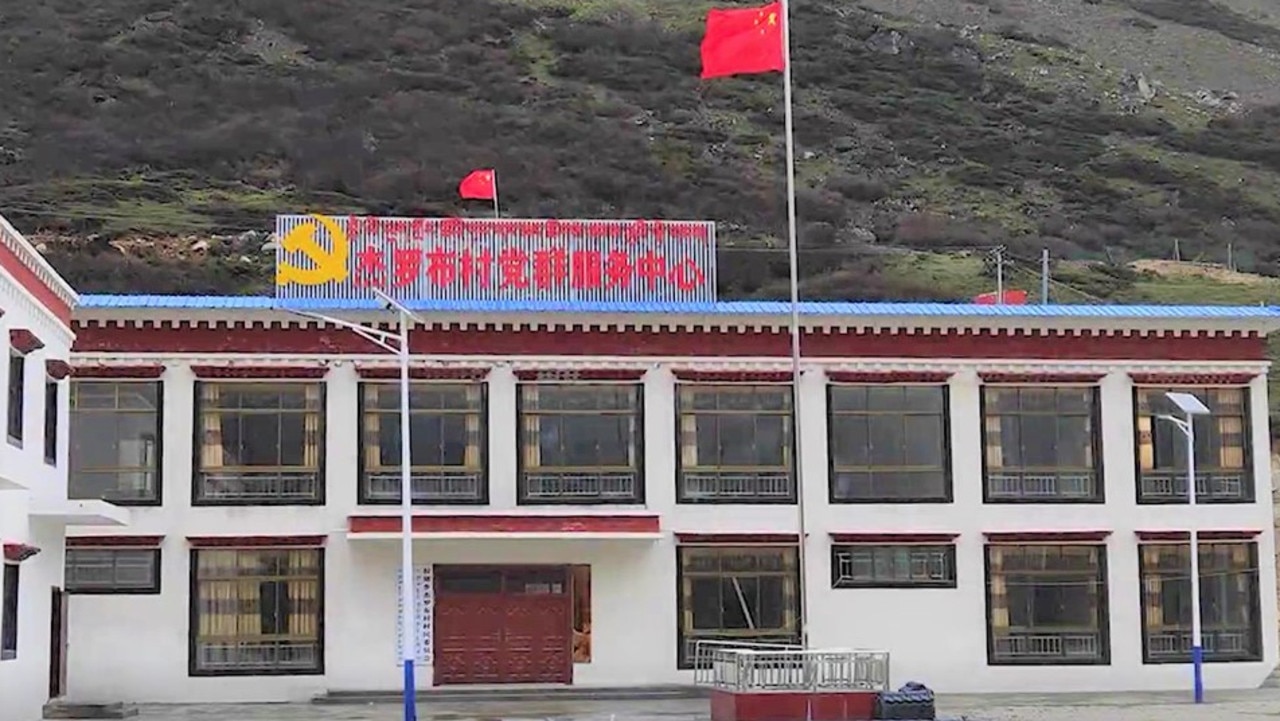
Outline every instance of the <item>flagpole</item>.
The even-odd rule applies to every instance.
[[[808,595],[806,591],[806,554],[807,539],[801,444],[802,407],[800,401],[800,375],[801,337],[799,304],[795,156],[793,122],[793,93],[791,59],[789,0],[781,0],[784,91],[784,121],[785,137],[790,306],[790,335],[793,412],[793,470],[795,477],[799,541],[798,552],[800,612],[799,632],[802,649],[809,649],[808,626]]]
[[[498,188],[496,168],[493,171],[493,200],[495,219],[500,217],[499,211]]]

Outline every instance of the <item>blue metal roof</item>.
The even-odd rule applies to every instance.
[[[984,305],[969,303],[913,302],[801,302],[800,313],[811,316],[882,316],[1098,318],[1193,319],[1280,319],[1280,306],[1168,305]],[[452,301],[410,301],[405,304],[410,310],[489,313],[600,313],[754,315],[784,315],[790,312],[789,303],[781,301],[726,301],[703,305],[682,303],[628,303],[507,301]],[[292,300],[285,302],[265,296],[102,295],[80,295],[80,306],[87,309],[271,310],[284,308],[303,311],[375,310],[383,307],[375,300],[343,301],[318,301]]]

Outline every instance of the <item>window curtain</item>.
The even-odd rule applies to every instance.
[[[380,441],[381,421],[382,413],[379,409],[378,403],[379,397],[379,388],[372,384],[366,384],[363,389],[363,419],[364,423],[363,442],[363,450],[366,469],[378,469],[382,467]]]
[[[1153,416],[1143,414],[1136,418],[1138,441],[1138,458],[1141,471],[1151,471],[1155,469],[1155,456],[1153,426]],[[1140,409],[1146,405],[1140,400]]]
[[[1224,414],[1215,418],[1219,440],[1219,467],[1223,469],[1241,469],[1245,467],[1244,395],[1248,389],[1234,388],[1230,389],[1218,389],[1210,391],[1210,403],[1215,412]]]
[[[466,388],[467,411],[465,424],[466,430],[466,445],[464,457],[464,465],[468,468],[478,468],[481,464],[482,442],[483,438],[482,427],[483,412],[478,409],[483,409],[483,387],[475,383]]]
[[[992,630],[997,635],[1007,632],[1010,626],[1010,615],[1006,577],[1003,569],[1004,549],[999,547],[990,547],[988,551],[990,612]]]
[[[291,578],[287,583],[289,603],[287,621],[288,635],[310,639],[318,638],[318,605],[317,600],[318,590],[318,579],[314,577],[317,570],[316,550],[295,550],[289,552],[288,565],[288,574]]]
[[[216,469],[224,466],[224,450],[222,440],[222,415],[219,407],[220,389],[216,384],[202,383],[200,387],[201,421],[202,440],[201,469]]]
[[[1251,592],[1251,580],[1254,572],[1253,568],[1251,548],[1252,544],[1242,543],[1234,545],[1231,551],[1231,567],[1230,572],[1234,579],[1234,584],[1241,598],[1249,599],[1248,604],[1254,603],[1257,596]]]
[[[258,636],[262,635],[261,585],[259,576],[262,572],[263,564],[262,552],[241,551],[236,553],[238,561],[236,575],[240,580],[235,585],[238,598],[238,636]]]
[[[535,385],[524,385],[519,389],[522,396],[522,420],[524,433],[523,462],[526,469],[535,469],[541,467],[540,425],[540,416],[536,411],[539,401],[539,388]]]
[[[1002,441],[1002,417],[998,414],[987,414],[984,419],[985,433],[985,449],[988,468],[996,469],[1005,467]]]
[[[323,409],[321,400],[322,388],[321,384],[310,384],[305,387],[304,446],[303,467],[310,469],[316,469],[320,467],[322,446],[321,429],[323,414]]]
[[[1157,546],[1142,546],[1141,550],[1142,556],[1142,566],[1144,571],[1143,586],[1145,613],[1145,624],[1149,630],[1162,629],[1165,625],[1163,595],[1163,578],[1159,571],[1162,557],[1162,548]]]
[[[206,643],[217,639],[232,639],[238,635],[238,622],[237,583],[236,579],[238,555],[235,551],[199,551],[197,555],[197,586],[199,617],[199,627],[198,634]]]
[[[680,417],[681,459],[681,466],[688,468],[695,468],[699,466],[698,443],[698,415],[692,412],[683,412]]]

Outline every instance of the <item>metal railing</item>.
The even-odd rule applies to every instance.
[[[267,469],[261,470],[237,469],[198,472],[195,499],[196,503],[267,504],[313,503],[322,499],[320,491],[320,474],[313,470],[299,470]]]
[[[481,503],[486,497],[482,473],[477,470],[433,470],[429,471],[411,471],[411,491],[413,503]],[[392,470],[368,471],[364,474],[364,501],[368,503],[399,503],[401,499],[401,475],[398,469]]]
[[[1050,660],[1081,663],[1100,662],[1105,658],[1102,633],[1090,632],[1035,633],[1011,632],[995,637],[993,645],[993,661],[1009,663],[1032,663]]]
[[[991,500],[1013,500],[1024,501],[1047,500],[1095,500],[1098,496],[1097,474],[1091,472],[1073,471],[1011,471],[1006,469],[998,472],[989,472],[986,479],[988,496]]]
[[[1247,626],[1238,628],[1204,629],[1202,633],[1202,646],[1206,660],[1239,660],[1259,658],[1256,643],[1256,636]],[[1191,656],[1192,635],[1189,629],[1184,630],[1168,630],[1148,632],[1146,636],[1147,656],[1150,661],[1158,662],[1189,661]]]
[[[1197,472],[1196,477],[1197,502],[1249,502],[1253,500],[1253,488],[1245,472]],[[1140,500],[1153,503],[1168,502],[1186,502],[1188,498],[1187,487],[1187,475],[1185,471],[1142,471],[1140,477]]]
[[[319,668],[320,645],[318,641],[276,640],[234,642],[201,642],[196,645],[196,670],[206,672],[229,671],[305,671]]]
[[[520,485],[520,497],[523,501],[543,503],[643,503],[639,488],[639,474],[635,471],[525,471],[522,475]]]
[[[756,693],[808,691],[883,691],[889,686],[889,653],[882,651],[843,649],[806,649],[784,644],[716,642],[698,642],[695,654],[705,660],[705,667],[695,670],[695,682],[719,690]]]
[[[706,471],[684,470],[681,474],[681,501],[787,501],[795,498],[795,485],[790,473],[785,471]]]

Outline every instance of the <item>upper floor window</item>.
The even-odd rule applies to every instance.
[[[1254,542],[1210,542],[1199,544],[1202,645],[1205,661],[1261,661],[1263,657],[1257,546]],[[1141,544],[1140,561],[1143,602],[1143,646],[1145,663],[1189,663],[1192,638],[1190,543]]]
[[[1182,415],[1164,395],[1170,391],[1191,393],[1205,403],[1211,414],[1194,418],[1196,484],[1197,502],[1254,502],[1254,492],[1250,460],[1247,387],[1189,388],[1164,388],[1140,387],[1135,390],[1139,503],[1187,503],[1187,438],[1172,422],[1157,417],[1165,414]]]
[[[159,594],[161,589],[160,558],[160,548],[67,548],[65,556],[65,586],[68,593],[95,594]]]
[[[678,384],[677,407],[679,426],[679,502],[794,503],[796,499],[793,471],[792,404],[792,385],[788,384],[722,385]]]
[[[1102,502],[1103,494],[1097,462],[1099,441],[1096,387],[984,386],[982,395],[985,445],[985,499],[990,502]]]
[[[152,381],[121,381],[73,380],[70,387],[71,403],[68,495],[74,499],[101,499],[122,505],[160,503],[161,383]]]
[[[947,457],[947,388],[942,385],[831,385],[828,391],[832,502],[950,501],[951,495]]]
[[[452,383],[418,382],[410,386],[410,436],[411,486],[413,502],[424,504],[485,503],[488,497],[485,479],[485,386],[481,383]],[[361,384],[362,468],[359,501],[366,504],[401,503],[401,436],[400,387],[399,383],[367,382]]]
[[[987,545],[988,657],[992,665],[1024,664],[1039,665],[1107,664],[1109,660],[1105,547],[1101,545],[1057,545],[1036,544],[1032,545]]]
[[[520,385],[519,403],[521,456],[519,498],[521,503],[644,503],[644,494],[641,477],[642,459],[642,386],[637,383],[525,383]]]
[[[43,455],[46,463],[56,465],[57,459],[58,433],[58,418],[60,402],[59,383],[52,379],[46,379],[44,389],[44,397],[45,403],[43,425]]]
[[[9,357],[7,396],[7,437],[9,442],[15,445],[22,446],[24,439],[25,389],[26,373],[26,357],[21,353],[11,350]]]
[[[322,384],[299,382],[262,383],[258,382],[199,382],[197,386],[197,430],[198,468],[192,502],[202,505],[322,504],[324,499],[321,472],[324,404]]]
[[[196,549],[192,551],[190,644],[191,675],[266,675],[323,673],[323,638],[321,632],[323,613],[323,550],[313,548],[291,549]]]

